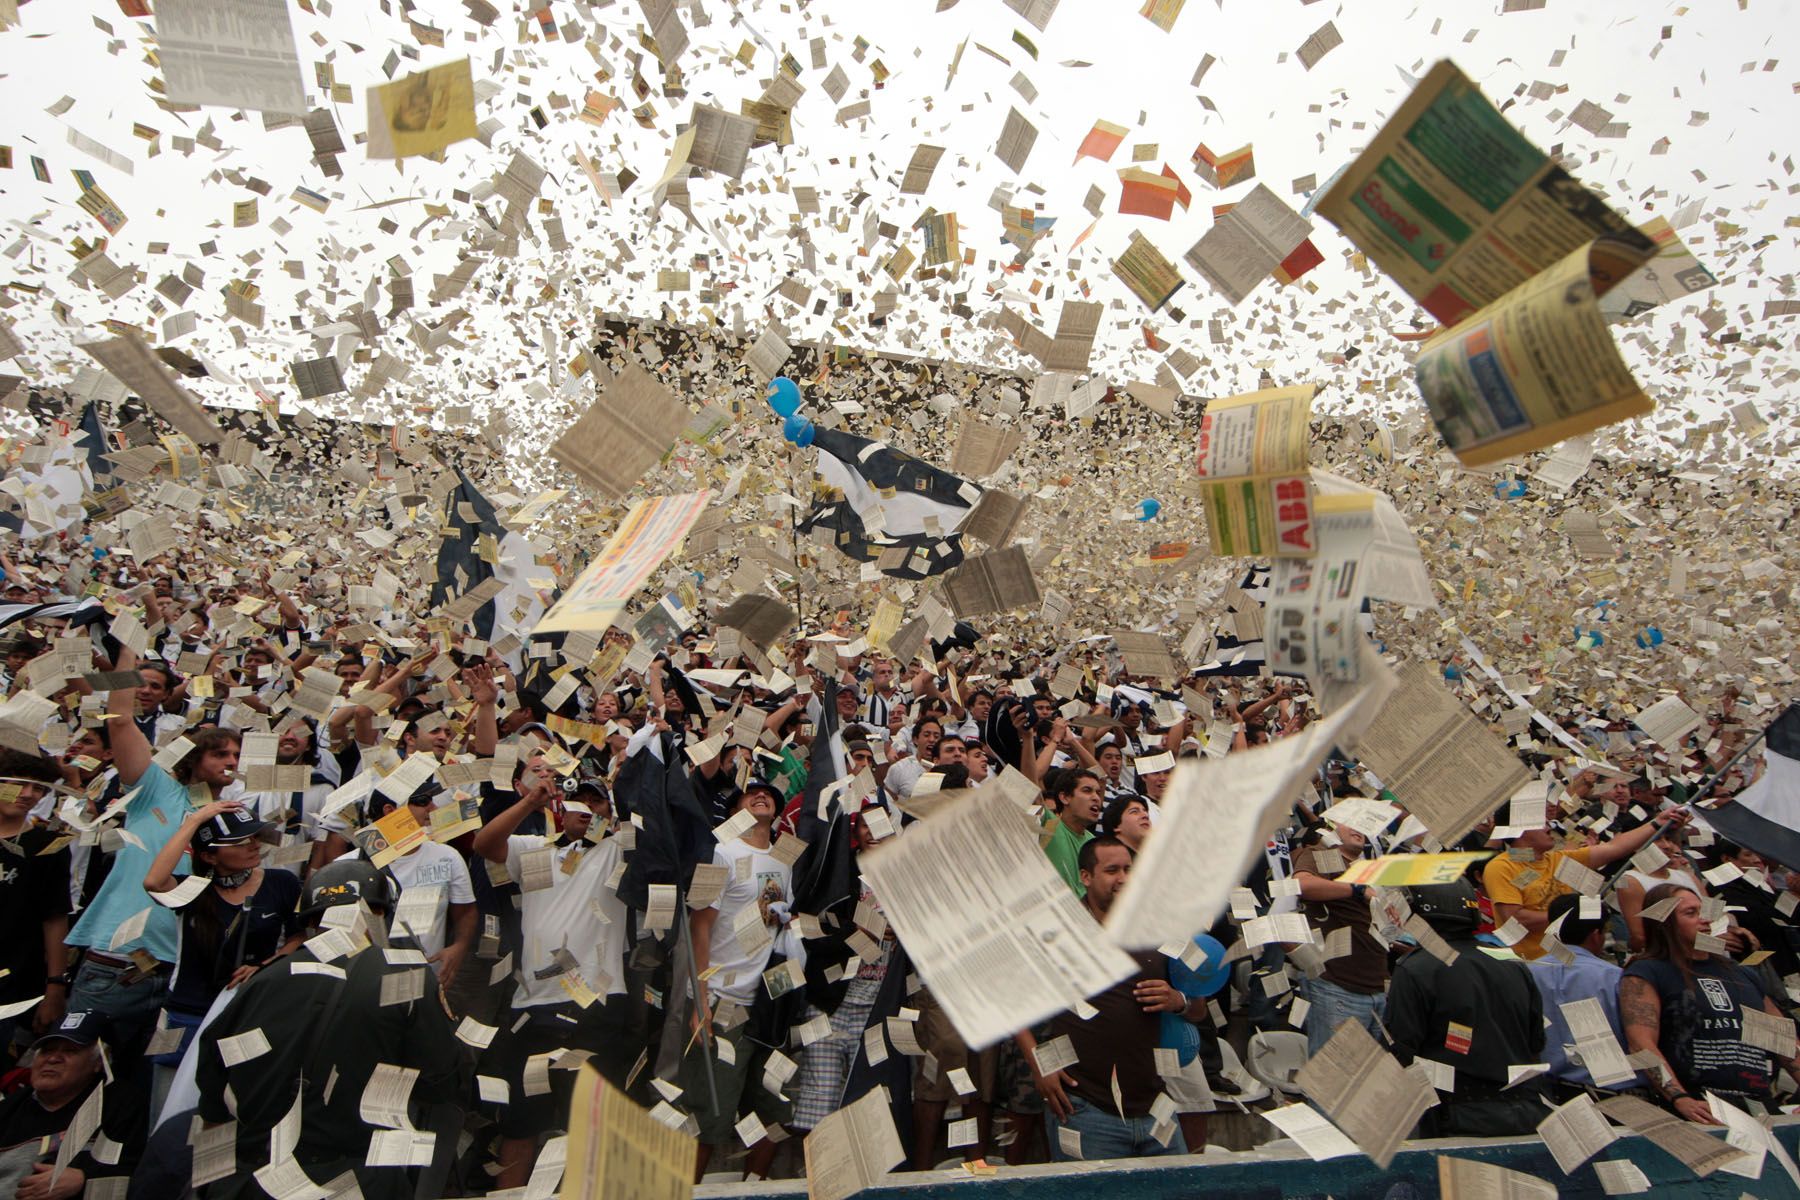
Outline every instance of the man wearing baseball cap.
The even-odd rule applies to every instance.
[[[79,1195],[91,1177],[129,1173],[143,1139],[142,1102],[128,1104],[108,1093],[102,1107],[102,1133],[122,1146],[117,1163],[99,1164],[88,1150],[77,1154],[58,1176],[54,1192],[51,1188],[57,1143],[103,1080],[102,1040],[106,1032],[104,1016],[94,1011],[73,1011],[31,1045],[29,1085],[0,1099],[0,1195],[39,1200],[53,1196]],[[115,1116],[131,1127],[122,1133]]]

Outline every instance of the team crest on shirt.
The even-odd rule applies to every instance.
[[[1701,977],[1697,981],[1708,1003],[1715,1011],[1728,1013],[1734,1010],[1734,1005],[1730,996],[1722,982],[1716,979]]]

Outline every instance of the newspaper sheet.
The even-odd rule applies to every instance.
[[[1177,270],[1148,239],[1133,230],[1127,249],[1112,264],[1113,273],[1153,312],[1159,311],[1183,285],[1184,281]]]
[[[1038,130],[1014,107],[1009,112],[995,149],[996,156],[1016,175],[1021,171],[1036,141]]]
[[[1270,596],[1265,605],[1265,640],[1270,670],[1298,674],[1316,681],[1356,682],[1360,665],[1359,649],[1363,641],[1361,609],[1365,593],[1362,562],[1373,544],[1375,528],[1373,495],[1320,495],[1315,498],[1316,557],[1304,559],[1278,558],[1272,563]]]
[[[168,98],[171,102],[221,106],[299,116],[307,112],[304,82],[286,0],[162,0],[156,6],[156,43]]]
[[[922,231],[924,244],[921,266],[927,268],[948,265],[954,267],[961,264],[958,218],[953,213],[933,213],[921,217],[916,227]]]
[[[181,433],[199,445],[218,445],[224,438],[223,432],[194,396],[181,385],[170,370],[140,338],[129,332],[111,340],[78,342],[77,346],[91,356],[109,373]]]
[[[655,568],[674,552],[709,502],[709,490],[695,493],[649,498],[636,503],[615,535],[534,628],[533,634],[578,630],[607,630]]]
[[[1048,354],[1044,357],[1044,366],[1051,371],[1086,372],[1104,307],[1100,302],[1066,301],[1059,315],[1058,326]]]
[[[1040,849],[1037,823],[995,782],[967,794],[861,859],[862,870],[926,984],[969,1046],[982,1048],[1036,1021],[1064,1010],[1131,973],[1132,961],[1109,942]]]
[[[1673,750],[1679,749],[1682,739],[1705,724],[1705,719],[1676,696],[1666,696],[1637,714],[1633,721],[1648,736],[1666,749]]]
[[[1365,150],[1328,191],[1316,208],[1433,316],[1448,326],[1458,323],[1602,235],[1623,235],[1651,251],[1649,240],[1518,133],[1455,65],[1446,59],[1432,69]]]
[[[1418,817],[1441,842],[1450,844],[1472,829],[1532,778],[1515,754],[1441,684],[1434,665],[1414,662],[1399,671],[1399,684],[1365,732],[1358,748],[1359,756],[1410,812]]]
[[[958,429],[950,466],[951,472],[968,479],[978,480],[993,474],[1007,461],[1023,440],[1023,433],[1018,429],[988,424],[973,416],[964,416]]]
[[[1039,605],[1041,597],[1024,548],[1012,546],[967,559],[960,565],[944,575],[942,586],[945,597],[956,616],[967,617]]]
[[[1260,184],[1221,218],[1189,251],[1184,260],[1234,306],[1240,303],[1306,239],[1312,228],[1310,221],[1298,215],[1265,185]]]
[[[395,159],[436,154],[455,142],[477,137],[471,64],[466,57],[369,89],[366,96],[366,116],[368,131],[368,156],[373,159]]]
[[[906,168],[900,188],[900,195],[923,195],[927,189],[932,176],[944,152],[944,147],[922,144],[917,146]]]
[[[756,130],[755,120],[708,105],[695,105],[692,112],[695,135],[689,154],[690,165],[721,174],[733,179],[741,179]]]
[[[1433,610],[1438,604],[1430,575],[1423,561],[1417,541],[1391,499],[1386,495],[1316,468],[1310,475],[1318,497],[1358,495],[1368,497],[1373,513],[1372,537],[1362,556],[1362,584],[1368,598]]]
[[[843,1106],[823,1119],[805,1138],[804,1154],[809,1200],[843,1200],[877,1184],[886,1174],[905,1160],[905,1153],[894,1126],[890,1096],[886,1087],[876,1087],[852,1104]]]
[[[1438,1155],[1440,1200],[1556,1200],[1557,1188],[1549,1182],[1527,1174],[1482,1161]]]
[[[975,538],[994,549],[1004,548],[1010,543],[1020,527],[1032,501],[1031,495],[1020,496],[998,488],[984,489],[980,498],[958,528],[964,535]]]
[[[1656,246],[1655,257],[1606,293],[1600,304],[1602,313],[1613,323],[1628,320],[1669,302],[1713,287],[1718,281],[1684,243],[1666,218],[1658,216],[1642,225],[1641,230]]]
[[[549,447],[551,457],[609,499],[623,498],[675,443],[692,415],[687,406],[640,366],[627,366],[578,420]]]
[[[1433,1089],[1422,1073],[1405,1070],[1357,1021],[1345,1021],[1323,1048],[1311,1057],[1296,1075],[1296,1082],[1308,1098],[1379,1167],[1386,1168],[1423,1113],[1436,1101]]]
[[[1202,417],[1197,460],[1212,552],[1217,555],[1310,557],[1318,551],[1313,528],[1313,496],[1307,465],[1309,446],[1309,411],[1315,385],[1301,385],[1240,395],[1208,403]]]
[[[1296,736],[1231,754],[1227,760],[1183,760],[1177,765],[1162,804],[1157,834],[1134,865],[1131,881],[1115,903],[1106,927],[1109,938],[1122,947],[1135,948],[1159,946],[1206,929],[1228,906],[1230,894],[1272,830],[1287,819],[1289,805],[1334,744],[1350,745],[1358,726],[1379,708],[1394,682],[1373,663],[1365,663],[1364,685],[1323,719]]]
[[[608,1086],[596,1068],[583,1064],[577,1076],[572,1097],[560,1200],[688,1200],[692,1196],[696,1143],[692,1137],[657,1120],[618,1089]]]
[[[1649,242],[1633,232],[1638,242],[1608,237],[1587,243],[1453,328],[1440,332],[1422,346],[1414,365],[1416,378],[1435,424],[1451,449],[1465,465],[1479,466],[1535,450],[1612,423],[1651,413],[1654,404],[1636,383],[1620,355],[1596,300],[1616,281],[1649,259]]]
[[[1618,1095],[1601,1102],[1598,1106],[1607,1117],[1629,1127],[1681,1161],[1698,1176],[1704,1177],[1742,1157],[1743,1152],[1738,1148],[1710,1135],[1701,1127],[1692,1124],[1660,1107],[1634,1095]]]

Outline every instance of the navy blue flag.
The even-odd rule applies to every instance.
[[[438,551],[436,579],[429,600],[433,607],[439,606],[467,592],[495,574],[494,566],[479,555],[479,539],[483,533],[492,537],[496,555],[501,541],[508,533],[491,505],[462,470],[457,468],[458,485],[446,497],[446,529]],[[478,637],[492,639],[496,604],[490,600],[477,609],[472,622]]]
[[[110,484],[113,465],[104,457],[110,447],[100,419],[97,402],[91,400],[83,409],[78,426],[86,435],[83,446],[94,489],[98,490]]]

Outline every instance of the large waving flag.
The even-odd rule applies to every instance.
[[[1790,704],[1766,730],[1764,749],[1764,770],[1757,780],[1722,806],[1705,811],[1704,818],[1720,835],[1794,870],[1800,868],[1800,704]]]
[[[438,551],[436,578],[430,597],[431,606],[441,605],[471,590],[494,575],[493,561],[497,559],[499,540],[507,534],[493,507],[459,467],[457,471],[458,485],[447,495],[445,529]],[[492,638],[495,606],[490,600],[477,610],[473,620],[479,637]],[[481,538],[492,538],[492,551],[486,555],[481,554]]]
[[[447,495],[445,530],[438,552],[436,578],[429,601],[435,607],[464,594],[490,578],[498,580],[500,592],[476,610],[472,621],[479,637],[493,641],[510,632],[523,638],[542,613],[542,602],[527,582],[539,548],[521,533],[505,527],[494,508],[462,470],[457,469],[458,486]],[[522,668],[522,660],[514,662],[515,671]],[[523,615],[513,615],[523,606]]]
[[[835,430],[817,429],[812,442],[820,452],[817,469],[822,481],[843,498],[817,502],[798,526],[803,534],[822,528],[832,531],[837,549],[857,561],[877,563],[883,575],[919,580],[948,570],[963,562],[962,536],[957,530],[981,496],[982,489],[972,482],[886,444]]]

